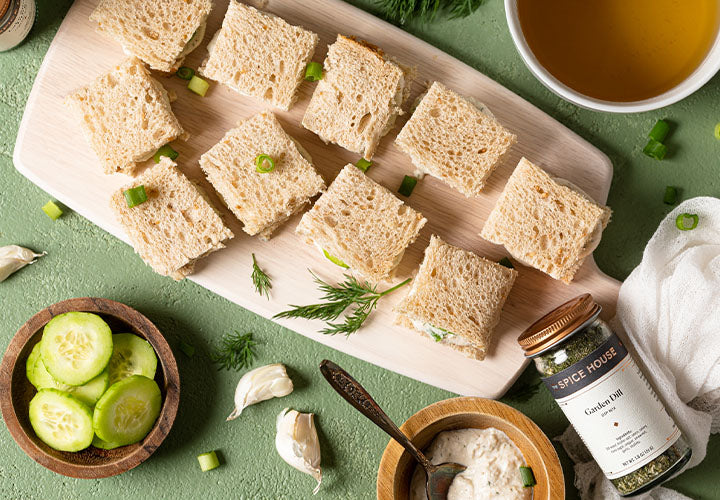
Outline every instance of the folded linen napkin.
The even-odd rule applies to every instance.
[[[693,449],[692,457],[685,469],[693,467],[704,459],[710,434],[720,432],[720,199],[700,197],[683,202],[664,219],[646,247],[640,264],[625,281],[620,290],[616,318],[611,322],[614,329],[624,331],[636,350],[639,362]],[[569,427],[559,439],[575,463],[576,483],[583,500],[615,499],[620,497],[587,452],[573,428]],[[638,498],[665,500],[683,499],[687,497],[667,488],[659,487]],[[676,217],[684,213],[699,215],[699,223],[693,231],[681,231],[676,226]]]

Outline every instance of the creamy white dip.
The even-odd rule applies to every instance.
[[[425,453],[432,463],[437,464],[448,462],[454,462],[467,466],[466,470],[456,476],[451,485],[448,494],[447,500],[485,500],[490,498],[501,500],[528,500],[532,498],[532,488],[524,488],[519,468],[526,464],[520,451],[505,433],[495,428],[486,429],[464,429],[442,432],[437,435]],[[412,478],[410,494],[410,500],[427,500],[426,489],[426,476],[422,467],[418,465]]]

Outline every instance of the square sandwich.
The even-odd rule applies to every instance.
[[[185,56],[199,46],[204,37],[207,18],[212,6],[211,0],[101,0],[89,18],[97,24],[97,31],[114,39],[121,44],[125,52],[140,58],[153,69],[165,72],[174,72],[181,66]]]
[[[485,358],[493,331],[500,318],[501,311],[517,276],[516,271],[444,242],[438,237],[433,235],[408,295],[394,308],[398,314],[397,322],[409,328],[414,328],[437,342],[460,351],[469,357],[480,360]]]
[[[406,205],[389,191],[372,180],[352,164],[347,164],[327,190],[302,218],[296,230],[297,234],[306,237],[308,243],[315,244],[328,259],[343,267],[347,267],[374,282],[389,279],[402,258],[406,249],[415,239],[426,222],[422,215]]]
[[[197,186],[189,180],[168,157],[162,157],[161,162],[151,168],[129,185],[115,192],[111,198],[111,209],[129,237],[134,248],[144,261],[158,273],[179,280],[192,273],[195,261],[225,246],[223,242],[233,237],[233,233],[226,227],[221,218]],[[123,191],[143,185],[148,200],[130,208]]]
[[[256,98],[287,111],[296,100],[298,88],[304,77],[305,68],[312,57],[319,37],[313,32],[289,24],[279,17],[259,11],[236,0],[231,0],[221,28],[208,45],[209,55],[198,70],[200,74],[224,84],[241,94]]]
[[[79,118],[86,138],[100,160],[106,174],[120,172],[132,175],[138,162],[146,161],[162,146],[185,134],[183,129],[172,111],[168,94],[161,84],[151,76],[139,59],[132,57],[123,62],[108,73],[99,77],[91,84],[78,90],[66,97],[65,103]]]
[[[584,260],[599,244],[602,233],[610,218],[611,210],[595,202],[577,187],[562,179],[555,178],[523,157],[513,172],[482,230],[481,236],[492,243],[504,245],[508,252],[518,260],[569,284]]]
[[[222,140],[200,158],[200,164],[208,179],[230,210],[244,225],[244,231],[251,235],[260,234],[261,238],[268,239],[273,231],[293,214],[299,211],[316,195],[325,189],[324,181],[311,164],[309,156],[299,144],[285,132],[272,112],[262,112],[238,124],[236,128],[228,131]],[[264,172],[263,167],[257,168],[257,160],[260,155],[266,155],[275,163],[272,171]]]
[[[479,195],[487,179],[492,173],[501,159],[516,141],[516,136],[504,128],[489,112],[484,106],[449,89],[436,81],[422,98],[412,116],[398,135],[395,141],[402,151],[409,155],[419,174],[429,174],[442,180],[468,197]]]
[[[337,41],[330,46],[324,64],[324,75],[317,85],[303,119],[303,126],[317,134],[323,141],[335,143],[348,150],[359,154],[368,159],[372,158],[382,137],[391,129],[397,116],[402,113],[401,106],[408,96],[411,77],[408,70],[389,60],[380,49],[365,42],[339,35]]]

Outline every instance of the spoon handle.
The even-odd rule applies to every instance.
[[[320,371],[334,389],[348,402],[355,408],[399,443],[426,469],[433,466],[430,462],[413,444],[410,440],[390,419],[362,386],[344,370],[329,360],[323,360],[320,366]]]

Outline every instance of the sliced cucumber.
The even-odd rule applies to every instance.
[[[94,435],[92,417],[92,412],[89,407],[72,396],[55,389],[41,389],[29,403],[29,416],[30,422],[38,437],[49,446],[57,450],[73,452],[83,450],[91,444]]]
[[[96,434],[102,440],[119,446],[131,444],[142,440],[152,428],[160,413],[161,405],[161,395],[159,387],[155,381],[142,375],[133,375],[112,385],[96,404],[93,416],[93,426]]]
[[[82,385],[99,375],[106,367],[112,354],[112,336],[110,328],[98,315],[82,312],[70,312],[55,317],[45,326],[41,343],[41,357],[45,366],[54,379],[65,384],[76,386]]]
[[[26,364],[26,375],[31,384],[37,388],[37,389],[41,388],[35,372],[35,367],[39,359],[40,361],[40,343],[38,342],[33,348],[27,359]]]
[[[85,384],[78,386],[72,386],[59,382],[52,377],[44,365],[41,358],[36,359],[35,366],[28,378],[32,377],[35,381],[34,385],[38,390],[48,388],[58,389],[58,390],[69,393],[92,408],[109,386],[109,373],[107,369],[99,375]]]
[[[113,346],[113,352],[109,363],[110,379],[111,385],[119,381],[132,375],[142,375],[151,379],[154,378],[157,366],[157,357],[153,348],[147,341],[136,335],[130,333],[112,334]]]
[[[96,435],[95,435],[92,441],[92,446],[96,447],[97,448],[107,450],[111,450],[117,448],[121,446],[113,443],[109,443],[103,440]]]

